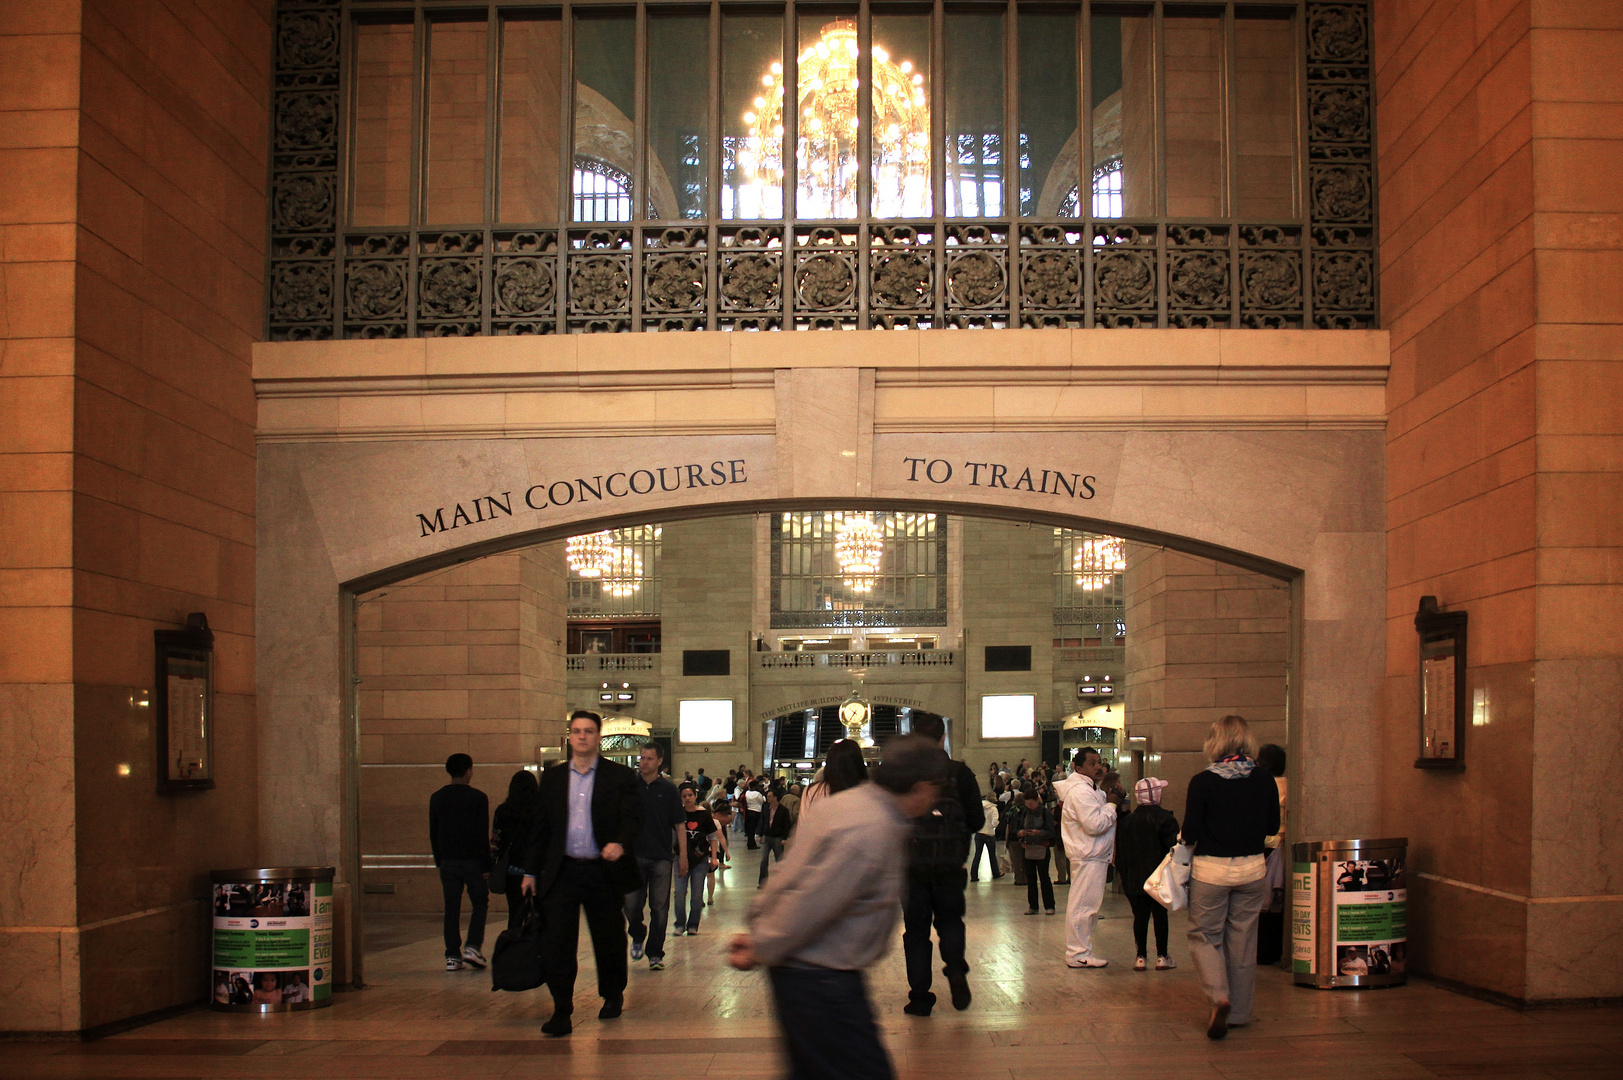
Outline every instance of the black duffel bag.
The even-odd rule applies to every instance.
[[[537,910],[532,896],[525,896],[519,926],[502,931],[496,940],[489,961],[493,992],[500,990],[519,992],[537,988],[545,982],[545,973],[542,960],[542,920]]]

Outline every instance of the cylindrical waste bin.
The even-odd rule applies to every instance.
[[[211,995],[213,1009],[238,1012],[280,1012],[326,1007],[332,1004],[332,975],[333,867],[279,867],[211,872],[213,916]]]
[[[1406,982],[1406,838],[1313,841],[1293,844],[1291,932],[1292,940],[1292,968],[1295,984],[1321,988],[1398,986]]]

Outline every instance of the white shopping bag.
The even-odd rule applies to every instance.
[[[1188,903],[1188,886],[1193,848],[1179,843],[1170,850],[1156,869],[1145,882],[1144,891],[1170,911],[1182,910]]]

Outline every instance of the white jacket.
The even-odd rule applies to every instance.
[[[1060,827],[1066,853],[1072,861],[1109,861],[1112,857],[1118,815],[1114,806],[1107,801],[1105,794],[1089,778],[1073,773],[1070,778],[1053,786],[1063,804]]]

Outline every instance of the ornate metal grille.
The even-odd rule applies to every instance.
[[[1042,5],[1041,12],[1072,11],[1085,76],[1092,20],[1101,13],[1132,11],[1154,29],[1150,77],[1164,86],[1166,25],[1198,11],[1220,24],[1226,64],[1234,64],[1235,25],[1260,11],[1287,17],[1295,45],[1294,217],[1261,219],[1228,216],[1189,218],[1166,214],[1167,136],[1164,118],[1156,118],[1157,213],[1139,214],[1117,203],[1109,153],[1095,150],[1092,78],[1078,78],[1073,176],[1094,177],[1093,198],[1063,192],[1043,220],[1042,201],[1018,188],[1012,146],[1030,152],[1019,104],[1022,12],[1005,10],[1002,130],[947,141],[945,111],[931,100],[930,219],[809,221],[794,217],[795,154],[785,154],[782,196],[753,202],[754,211],[790,216],[744,222],[736,181],[743,142],[723,126],[724,30],[735,9],[714,0],[675,0],[654,10],[708,16],[708,56],[690,55],[693,80],[709,79],[708,125],[655,170],[652,162],[649,5],[635,4],[634,98],[620,149],[562,145],[535,220],[501,220],[505,29],[517,17],[553,19],[562,49],[546,106],[555,112],[550,147],[614,111],[603,95],[576,90],[570,52],[574,19],[584,11],[632,10],[593,0],[549,6],[439,0],[277,0],[267,286],[267,334],[271,340],[618,331],[1033,327],[1372,327],[1377,313],[1370,9],[1368,0],[1284,3],[1263,8],[1171,3]],[[453,168],[429,153],[429,30],[448,20],[483,23],[488,42],[482,98],[484,153],[481,220],[433,225],[425,221],[427,167]],[[382,22],[411,33],[411,68],[397,222],[358,226],[345,187],[377,163],[354,155],[357,27]],[[794,83],[800,20],[819,17],[789,6],[737,9],[759,23],[762,11],[782,12],[782,86]],[[937,98],[953,77],[942,49],[931,48],[919,67]],[[1237,92],[1224,80],[1220,145],[1233,146]],[[859,209],[874,182],[867,133],[859,138]],[[953,9],[937,2],[902,8],[928,17],[936,43]],[[877,36],[866,0],[856,6],[858,40],[865,55]],[[785,146],[795,146],[796,109],[784,111]],[[480,205],[477,168],[459,205]],[[1223,164],[1231,186],[1240,169],[1230,148]]]

